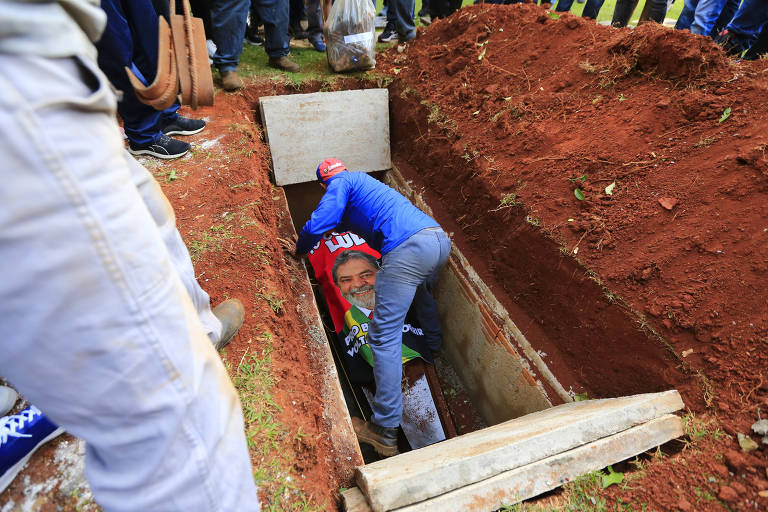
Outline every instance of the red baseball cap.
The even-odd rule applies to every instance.
[[[333,158],[329,158],[322,161],[318,166],[316,172],[317,178],[321,183],[325,183],[333,176],[343,171],[347,171],[345,164],[340,160]]]

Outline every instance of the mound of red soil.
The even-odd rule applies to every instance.
[[[432,24],[413,42],[380,56],[380,67],[397,77],[390,89],[393,112],[393,156],[400,169],[424,191],[436,215],[511,312],[531,321],[520,327],[535,346],[547,352],[559,378],[596,396],[676,386],[693,412],[713,415],[733,438],[712,444],[699,469],[710,472],[726,448],[736,449],[735,432],[749,433],[749,426],[768,410],[768,173],[767,63],[729,61],[709,39],[647,23],[634,30],[609,28],[566,14],[556,19],[537,6],[520,4],[511,6],[474,6]],[[664,465],[643,495],[661,509],[677,506],[676,488],[682,485],[698,511],[714,505],[692,498],[693,479]],[[736,494],[734,505],[768,507],[768,499],[757,495],[765,481],[766,447],[761,447],[745,474],[758,479]],[[710,483],[710,492],[717,497],[719,484]]]

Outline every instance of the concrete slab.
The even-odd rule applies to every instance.
[[[344,491],[341,493],[343,508],[345,512],[371,512],[371,509],[363,493],[356,487]]]
[[[374,512],[383,512],[423,501],[465,486],[567,451],[681,409],[684,405],[677,391],[636,395],[627,397],[569,403],[534,413],[440,443],[356,468],[356,482],[367,497]]]
[[[261,116],[272,155],[274,180],[277,185],[284,185],[314,181],[316,167],[323,159],[331,157],[343,160],[350,171],[363,171],[368,172],[389,169],[391,165],[390,150],[388,98],[388,89],[368,89],[263,97],[259,98]]]
[[[495,476],[491,478],[413,505],[397,509],[396,512],[488,512],[523,501],[573,480],[579,476],[629,458],[683,435],[683,427],[681,419],[673,415],[666,415],[649,422],[583,446]]]

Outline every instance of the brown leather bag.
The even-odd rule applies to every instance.
[[[214,88],[209,64],[203,24],[201,19],[191,17],[188,0],[183,0],[183,15],[176,15],[175,0],[170,1],[170,29],[164,17],[160,16],[158,26],[158,69],[153,83],[146,87],[127,66],[125,70],[139,100],[144,103],[158,110],[163,110],[171,106],[177,98],[181,84],[181,103],[189,105],[194,109],[200,106],[209,106],[214,104]]]

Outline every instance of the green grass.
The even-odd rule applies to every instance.
[[[257,458],[254,475],[255,484],[269,497],[267,503],[261,503],[263,511],[319,511],[325,509],[314,502],[295,486],[290,476],[292,463],[281,452],[281,448],[289,439],[304,436],[301,432],[292,435],[277,417],[282,410],[275,401],[271,391],[275,385],[272,375],[272,333],[265,332],[256,336],[262,347],[262,354],[246,353],[234,369],[230,363],[225,364],[240,397],[245,423],[247,442],[252,456]]]

